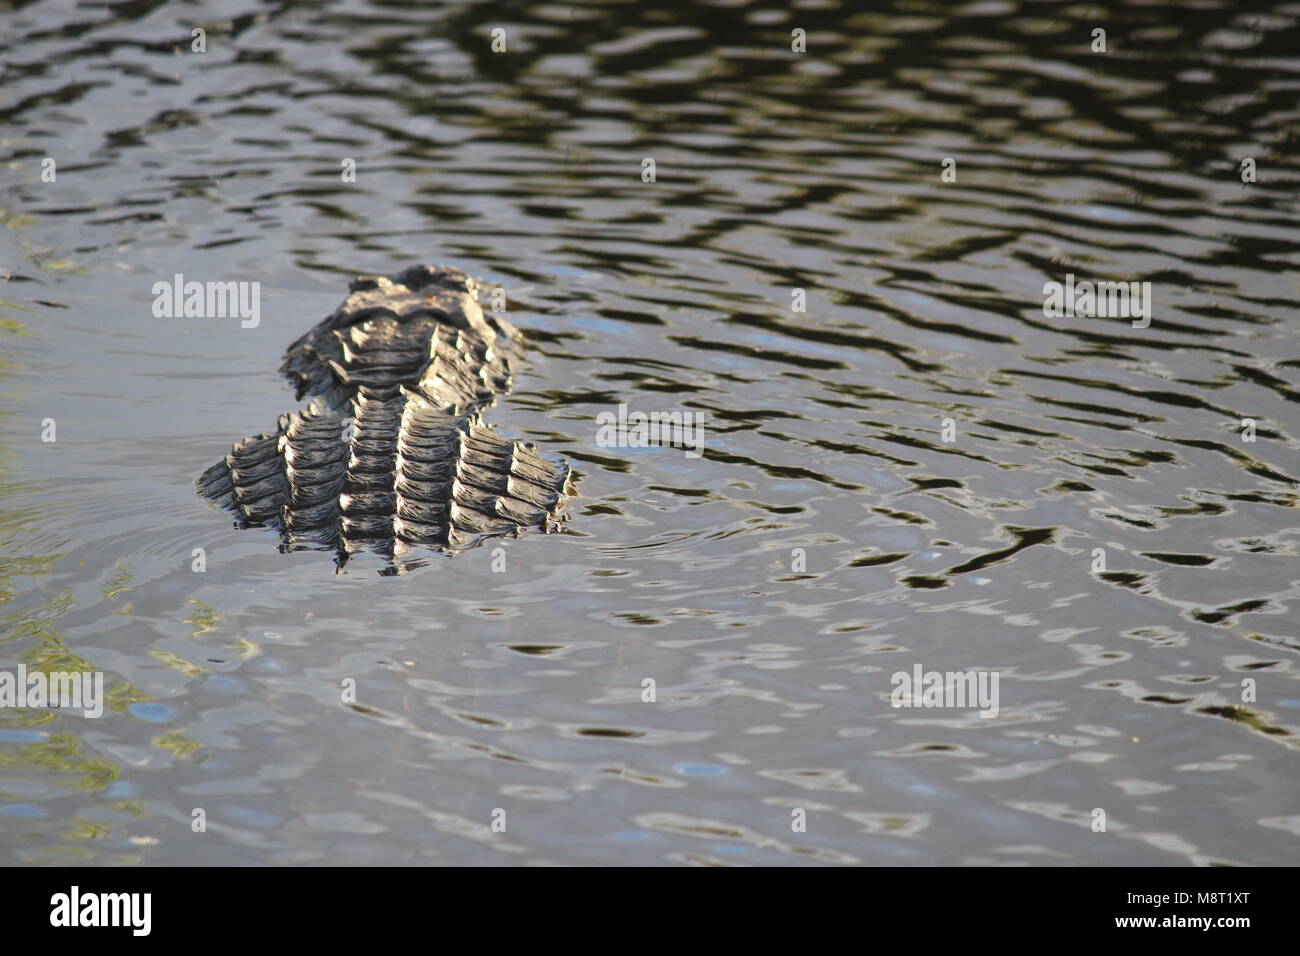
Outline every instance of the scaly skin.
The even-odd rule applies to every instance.
[[[510,387],[513,368],[523,359],[522,335],[511,324],[479,308],[474,280],[453,267],[416,266],[389,277],[358,277],[340,308],[290,347],[280,368],[298,393],[316,397],[303,411],[281,416],[275,432],[243,440],[198,479],[199,492],[235,515],[241,527],[269,526],[281,533],[281,550],[334,549],[340,568],[355,551],[372,551],[391,559],[387,573],[402,573],[412,552],[427,550],[456,553],[491,537],[557,529],[570,487],[570,466],[545,460],[530,446],[502,438],[481,420],[480,412]],[[352,419],[350,441],[343,430]]]

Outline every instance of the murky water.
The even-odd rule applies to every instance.
[[[0,859],[7,863],[1284,864],[1300,860],[1296,401],[1300,395],[1296,213],[1300,3],[1197,6],[901,2],[870,14],[845,3],[724,3],[678,11],[655,4],[13,3],[0,16],[0,232],[3,429],[0,487],[0,669],[102,670],[110,700],[101,719],[47,710],[0,709]],[[278,554],[273,533],[238,529],[194,493],[193,479],[238,440],[299,406],[275,372],[282,349],[338,305],[349,278],[419,262],[451,262],[506,291],[509,318],[529,333],[532,362],[490,417],[502,431],[571,461],[581,477],[566,534],[522,537],[385,578],[379,558],[359,558],[337,575],[329,553]],[[618,407],[707,414],[704,456],[597,444],[597,415]],[[152,284],[186,279],[261,282],[261,321],[153,317]],[[923,670],[997,672],[1000,711],[891,707],[892,674]],[[1151,283],[1151,320],[1045,316],[1043,286],[1067,278]]]

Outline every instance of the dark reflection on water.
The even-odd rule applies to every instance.
[[[0,668],[103,669],[111,698],[103,719],[0,709],[0,857],[10,862],[1280,864],[1296,861],[1296,494],[1297,6],[899,2],[872,13],[829,1],[785,10],[740,2],[674,10],[634,4],[12,4],[0,50],[0,231],[3,434]],[[267,362],[338,303],[347,277],[423,261],[450,261],[504,289],[535,359],[492,420],[573,460],[584,476],[568,534],[504,543],[505,573],[481,550],[391,580],[360,561],[334,576],[328,554],[276,555],[269,535],[236,530],[193,495],[192,479],[237,434],[294,406]],[[1000,714],[890,707],[891,674],[913,667],[1000,671]],[[262,323],[152,317],[150,286],[179,272],[192,279],[261,281]],[[617,407],[707,413],[705,455],[597,446],[596,415]],[[1043,285],[1075,277],[1152,283],[1152,321],[1044,317]],[[207,28],[207,53],[189,51],[194,25]],[[357,160],[356,183],[339,181],[344,158]]]

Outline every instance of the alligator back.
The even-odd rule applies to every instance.
[[[355,551],[373,551],[390,559],[389,573],[401,573],[412,550],[461,551],[491,537],[557,529],[570,483],[570,466],[542,458],[532,447],[501,437],[479,414],[510,388],[514,368],[523,360],[522,336],[510,323],[479,308],[476,281],[450,266],[417,266],[388,277],[358,277],[340,308],[288,348],[281,370],[302,396],[316,398],[300,412],[281,416],[275,431],[244,440],[198,479],[199,493],[236,515],[240,527],[265,526],[280,532],[282,550],[334,549],[341,567]]]

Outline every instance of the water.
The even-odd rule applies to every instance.
[[[2,429],[0,667],[102,670],[110,696],[105,716],[0,709],[0,861],[23,864],[1283,864],[1297,862],[1297,438],[1297,4],[1128,5],[900,2],[873,14],[831,1],[798,5],[456,4],[432,7],[351,1],[329,4],[11,3],[0,47]],[[387,273],[414,262],[451,262],[507,291],[510,319],[530,334],[532,363],[490,416],[502,431],[570,460],[581,475],[567,533],[504,542],[504,574],[485,548],[387,578],[378,558],[358,558],[338,575],[328,553],[278,554],[270,532],[237,529],[193,492],[202,468],[297,405],[275,372],[282,349],[336,307],[354,273]],[[261,282],[261,321],[154,318],[151,286],[173,277]],[[707,414],[705,454],[598,446],[596,416],[618,407]],[[890,707],[891,674],[924,669],[998,671],[1001,712]],[[1120,318],[1045,318],[1043,285],[1066,277],[1151,282],[1150,327]],[[206,53],[190,52],[192,26],[206,26]]]

